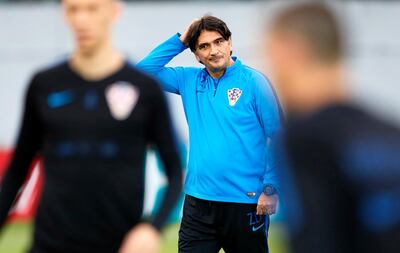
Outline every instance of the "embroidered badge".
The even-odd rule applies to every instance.
[[[120,81],[110,85],[105,92],[106,98],[111,114],[115,119],[120,120],[124,120],[128,118],[136,105],[139,97],[139,92],[138,88],[131,84],[127,82]]]
[[[242,93],[242,92],[243,91],[238,88],[233,88],[228,90],[228,96],[229,104],[230,106],[234,106],[236,104],[240,97]]]

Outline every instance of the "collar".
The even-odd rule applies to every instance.
[[[236,72],[237,70],[241,68],[242,64],[240,60],[235,56],[233,56],[232,59],[234,62],[234,64],[233,64],[227,68],[223,76],[228,76]]]

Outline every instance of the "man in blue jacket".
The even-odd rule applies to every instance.
[[[232,51],[231,33],[223,21],[213,16],[205,16],[192,22],[182,35],[176,34],[157,47],[138,64],[139,68],[157,77],[166,91],[181,95],[189,129],[189,142],[190,148],[188,170],[185,185],[186,195],[181,226],[179,234],[179,253],[217,253],[222,248],[228,253],[239,252],[264,253],[268,251],[267,237],[269,222],[269,216],[275,213],[278,200],[273,151],[269,148],[280,128],[280,113],[278,101],[268,80],[259,72],[245,65],[237,57],[231,57]],[[165,67],[173,58],[184,51],[188,46],[197,59],[206,68],[184,67]]]

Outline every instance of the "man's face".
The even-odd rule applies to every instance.
[[[231,59],[231,55],[232,47],[231,40],[225,40],[221,35],[221,34],[215,31],[211,31],[203,30],[200,35],[197,42],[195,53],[197,60],[204,64],[206,68],[210,71],[214,72],[218,72],[222,71],[228,67]]]
[[[74,35],[75,41],[80,49],[89,51],[109,38],[110,27],[117,16],[119,8],[116,0],[62,0],[62,4],[65,17],[67,23],[71,29]]]
[[[285,35],[278,32],[272,32],[268,34],[267,45],[267,54],[266,58],[268,62],[269,70],[271,71],[266,71],[270,73],[277,90],[281,98],[283,103],[290,103],[294,99],[298,98],[298,89],[292,81],[295,74],[299,71],[299,67],[303,62],[299,56],[298,47],[292,38],[288,37]]]
[[[273,34],[269,34],[267,41],[267,55],[266,59],[268,60],[270,70],[273,77],[275,81],[280,82],[286,79],[287,76],[290,75],[290,71],[289,66],[291,61],[296,59],[291,59],[290,53],[287,47],[287,41],[281,35],[272,33]]]

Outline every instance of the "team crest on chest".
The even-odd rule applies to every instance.
[[[241,96],[242,92],[242,90],[238,88],[233,88],[228,90],[228,95],[227,93],[228,97],[229,103],[230,106],[234,106],[237,102]]]
[[[106,88],[105,93],[108,106],[113,117],[118,120],[124,120],[128,118],[135,107],[139,97],[139,91],[137,87],[127,82],[120,81],[110,85],[110,86]]]

